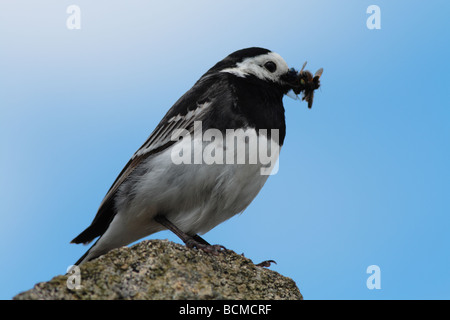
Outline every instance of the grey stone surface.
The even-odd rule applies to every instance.
[[[292,279],[285,277],[274,271],[255,266],[251,260],[228,250],[215,256],[165,240],[152,240],[141,242],[131,247],[124,247],[113,250],[107,254],[85,264],[80,267],[80,279],[81,289],[68,289],[67,284],[68,275],[59,275],[47,282],[38,283],[32,289],[17,295],[14,299],[135,299],[162,299],[166,300],[179,299],[262,299],[266,300],[277,299],[302,299],[302,295]]]

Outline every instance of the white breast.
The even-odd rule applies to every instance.
[[[268,174],[261,174],[265,166],[260,160],[253,164],[247,162],[243,164],[226,162],[227,147],[226,137],[221,141],[204,141],[203,137],[196,137],[191,140],[184,139],[176,144],[179,148],[189,148],[203,151],[213,148],[222,149],[224,153],[224,164],[204,164],[175,164],[173,160],[172,147],[149,159],[143,165],[146,173],[138,177],[132,176],[119,190],[116,205],[118,212],[107,231],[99,242],[99,249],[122,246],[163,229],[153,218],[158,214],[163,214],[174,224],[183,231],[190,234],[202,234],[210,230],[222,222],[243,211],[257,195],[268,178]],[[244,144],[240,145],[246,147],[246,159],[249,159],[249,141],[256,141],[260,144],[269,145],[269,150],[275,146],[276,160],[278,156],[279,146],[273,141],[268,141],[266,135],[257,135],[255,129],[249,129],[245,131]],[[236,152],[239,145],[235,144]]]

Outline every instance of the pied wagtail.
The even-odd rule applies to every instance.
[[[244,164],[225,163],[205,164],[173,163],[173,149],[189,140],[189,149],[199,140],[173,139],[174,132],[194,132],[195,124],[200,122],[202,133],[212,128],[226,136],[230,129],[242,129],[249,141],[254,137],[260,143],[276,143],[276,157],[283,143],[286,131],[284,109],[282,100],[284,95],[294,91],[295,95],[302,93],[310,109],[313,99],[314,90],[320,86],[319,80],[322,68],[314,76],[308,71],[291,69],[279,54],[263,48],[252,47],[234,52],[209,69],[169,110],[143,145],[132,157],[123,169],[105,196],[91,225],[71,242],[86,244],[99,237],[92,247],[77,261],[77,265],[93,259],[113,249],[130,243],[159,231],[170,229],[188,246],[216,254],[224,247],[210,244],[196,234],[202,234],[245,209],[257,195],[269,176],[260,173],[262,163]],[[226,149],[226,142],[214,139],[216,151],[221,148]],[[276,140],[270,133],[277,132]],[[200,144],[204,150],[206,142]]]

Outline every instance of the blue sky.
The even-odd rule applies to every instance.
[[[307,110],[306,103],[285,98],[287,136],[281,153],[279,169],[244,213],[218,226],[204,236],[209,242],[221,244],[258,262],[271,258],[279,263],[271,268],[294,279],[306,299],[450,299],[449,198],[450,83],[448,1],[261,1],[175,1],[156,4],[146,1],[19,1],[0,2],[0,292],[3,300],[63,272],[83,254],[87,247],[69,244],[70,240],[90,224],[104,195],[128,159],[143,142],[169,108],[212,65],[233,51],[250,46],[262,46],[277,52],[293,67],[300,68],[306,59],[312,72],[323,66],[322,88],[317,92],[313,109]],[[74,3],[81,8],[81,30],[68,30],[66,8]],[[381,30],[368,30],[366,8],[374,3],[381,8]],[[381,271],[381,289],[368,290],[366,268],[377,264]],[[180,241],[168,232],[161,232],[150,237]]]

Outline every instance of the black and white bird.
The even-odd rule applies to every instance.
[[[200,151],[213,144],[214,150],[227,151],[226,135],[240,129],[245,135],[244,148],[252,141],[257,141],[259,146],[276,143],[272,150],[277,156],[285,137],[286,129],[283,96],[292,90],[296,94],[303,92],[303,97],[311,107],[314,90],[318,88],[321,69],[314,77],[307,71],[291,69],[279,54],[266,49],[254,47],[234,52],[209,69],[169,110],[143,145],[136,152],[123,169],[105,196],[91,225],[74,239],[72,243],[88,243],[99,237],[95,243],[75,264],[79,265],[102,255],[115,248],[123,246],[159,231],[168,229],[174,232],[187,246],[214,253],[221,251],[222,246],[211,245],[198,235],[205,233],[224,221],[239,213],[243,212],[256,196],[268,178],[268,174],[261,174],[261,170],[265,165],[260,161],[244,163],[173,163],[174,150],[183,150],[200,146]],[[213,128],[216,134],[223,133],[224,139],[210,139],[206,142],[200,134],[187,140],[175,132],[193,134],[199,122],[202,134]],[[277,132],[276,138],[270,132]]]

